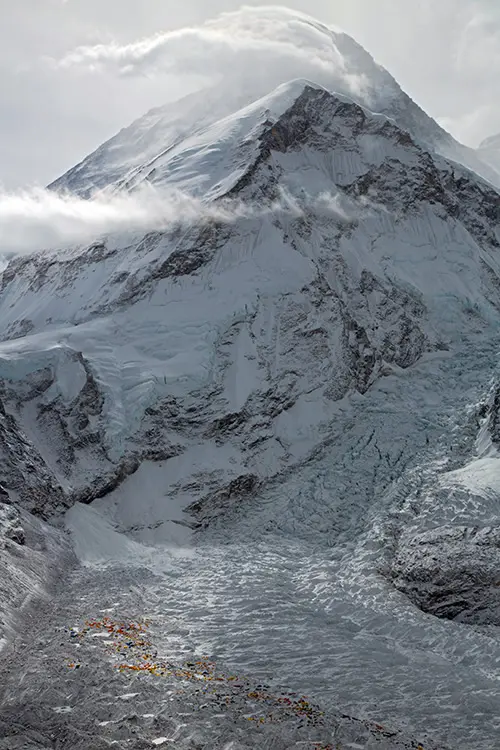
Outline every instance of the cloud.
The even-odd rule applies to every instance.
[[[80,46],[58,60],[52,60],[52,66],[62,69],[75,67],[125,76],[138,76],[165,73],[185,76],[191,74],[201,76],[207,79],[244,81],[265,93],[274,85],[296,78],[310,78],[318,83],[352,94],[369,96],[369,82],[365,75],[363,64],[368,56],[358,45],[354,45],[341,31],[325,26],[302,13],[278,6],[254,7],[244,6],[239,11],[223,13],[216,18],[200,25],[159,33],[128,44],[108,43]]]
[[[223,199],[216,202],[206,202],[177,190],[158,190],[149,185],[132,193],[101,194],[89,200],[41,189],[0,194],[0,262],[17,255],[32,254],[47,250],[56,250],[92,242],[110,235],[116,236],[120,233],[169,230],[174,227],[215,222],[229,224],[238,221],[284,216],[294,219],[308,215],[331,219],[340,224],[350,223],[366,213],[372,207],[365,203],[354,201],[339,191],[335,193],[325,192],[315,195],[303,191],[299,197],[281,189],[276,199],[266,205],[232,199]],[[124,245],[131,238],[122,237]]]
[[[58,62],[61,67],[77,65],[97,69],[109,69],[124,75],[151,73],[176,69],[186,64],[199,73],[201,63],[208,72],[219,69],[231,58],[240,53],[268,52],[277,56],[294,57],[304,61],[308,60],[308,53],[312,55],[312,64],[322,68],[331,65],[332,50],[325,42],[323,29],[319,24],[312,25],[312,20],[303,14],[276,7],[257,8],[243,7],[240,11],[226,13],[197,27],[185,28],[156,34],[129,44],[121,45],[114,42],[89,46],[81,46],[69,53]],[[215,51],[219,54],[214,56],[207,54]],[[339,55],[336,62],[343,63]]]
[[[108,196],[101,195],[90,200],[84,200],[70,195],[66,196],[42,189],[0,194],[0,254],[7,255],[32,252],[91,241],[104,234],[126,231],[162,229],[175,222],[182,221],[191,222],[210,218],[210,209],[189,196],[175,192],[164,194],[145,189],[134,194],[123,194]]]
[[[175,225],[188,225],[213,221],[228,223],[241,219],[281,213],[298,216],[302,212],[296,202],[283,193],[276,202],[264,207],[233,200],[205,203],[185,193],[176,190],[158,191],[151,187],[146,187],[129,194],[100,195],[87,200],[42,189],[0,194],[0,257],[4,259],[19,254],[26,254],[93,241],[105,235],[121,232],[136,232],[168,229]]]
[[[449,48],[449,58],[443,70],[444,80],[456,81],[461,88],[454,101],[447,97],[447,111],[443,111],[443,105],[436,113],[440,122],[460,140],[475,147],[484,137],[500,131],[500,109],[496,95],[497,84],[500,73],[500,5],[494,0],[460,0],[456,6],[453,0],[443,0],[448,13],[448,28],[443,31],[442,40]]]
[[[461,34],[457,37],[457,44],[454,57],[455,66],[459,74],[468,78],[474,78],[478,76],[488,77],[493,70],[500,70],[500,15],[498,9],[473,5],[469,8]]]
[[[260,5],[224,13],[199,25],[153,34],[129,43],[108,42],[77,47],[53,63],[57,69],[92,71],[129,81],[139,76],[155,77],[169,75],[182,80],[187,74],[202,76],[208,81],[230,88],[236,86],[259,97],[284,81],[296,78],[308,78],[326,87],[355,97],[367,106],[379,111],[390,107],[390,100],[399,94],[394,81],[375,64],[367,52],[336,27],[323,25],[299,11],[276,6]],[[500,8],[488,0],[422,0],[411,6],[391,0],[353,0],[348,4],[331,0],[324,10],[348,25],[350,31],[384,62],[423,107],[447,124],[455,135],[469,142],[477,142],[494,128],[500,114],[493,94],[500,72]],[[495,101],[494,108],[486,108],[488,98]],[[315,9],[321,8],[321,2],[315,2]]]
[[[464,143],[478,144],[485,132],[490,136],[500,131],[500,109],[496,106],[496,102],[488,102],[455,117],[446,117],[438,118],[439,124],[449,132],[453,133],[457,139]],[[484,123],[490,123],[487,129],[484,127]]]
[[[204,22],[209,16],[238,7],[238,0],[140,0],[71,0],[62,5],[60,0],[25,0],[11,4],[0,25],[0,180],[11,187],[53,181],[122,128],[151,109],[181,97],[198,86],[198,80],[190,81],[185,71],[191,69],[224,88],[240,84],[243,91],[258,82],[257,97],[290,78],[321,79],[318,83],[334,89],[336,76],[326,73],[320,60],[330,59],[331,42],[321,26],[292,20],[293,10],[273,19],[261,0],[245,0],[260,7],[244,11],[239,20],[217,19],[212,24]],[[500,2],[491,0],[286,0],[286,5],[343,28],[395,76],[399,83],[431,116],[446,119],[454,135],[463,136],[471,146],[500,129],[500,107],[497,94],[500,71]],[[157,31],[184,27],[189,33],[177,37],[175,56],[168,51],[174,48],[155,42],[154,51],[135,59],[125,75],[126,62],[110,59],[107,53],[97,62],[75,51],[102,48],[128,49],[135,39],[171,38]],[[360,64],[346,50],[346,37],[337,36],[334,41],[345,65],[339,67],[338,80],[347,73],[354,76],[351,90],[366,87]],[[295,51],[317,49],[315,39],[320,42],[319,64]],[[66,61],[65,66],[39,64],[47,56]],[[226,45],[235,25],[238,49]],[[460,126],[470,112],[479,114],[469,127]],[[224,43],[207,38],[218,29],[226,39]],[[486,14],[487,21],[467,26],[479,14]]]

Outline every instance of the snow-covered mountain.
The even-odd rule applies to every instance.
[[[266,105],[269,92],[281,85],[301,76],[304,60],[291,58],[279,66],[260,60],[257,51],[245,76],[239,67],[233,78],[230,69],[226,71],[223,83],[211,84],[179,101],[154,109],[109,140],[68,172],[50,185],[52,189],[70,191],[84,197],[104,188],[130,188],[145,180],[161,186],[173,179],[187,149],[200,147],[197,136],[227,117],[232,118],[237,111],[262,99],[262,106]],[[310,52],[311,56],[317,53],[324,65],[315,70],[314,83],[333,93],[347,96],[372,112],[381,113],[392,120],[424,147],[463,164],[500,188],[500,169],[481,158],[482,154],[459,143],[420,108],[401,88],[389,72],[375,62],[369,53],[353,39],[342,31],[333,29],[301,14],[295,14],[294,27],[302,32],[297,39],[292,36],[288,41],[293,44],[303,37],[315,36],[318,49]],[[279,16],[285,20],[292,13],[283,8],[262,8],[262,15]],[[278,99],[269,103],[271,116],[284,111]]]
[[[147,182],[166,199],[173,188],[200,200],[206,211],[145,235],[129,232],[99,238],[91,245],[16,257],[4,268],[0,287],[0,561],[24,579],[21,588],[2,587],[4,638],[17,626],[13,614],[55,569],[68,571],[54,598],[37,611],[36,640],[8,654],[9,666],[0,696],[0,750],[46,747],[47,738],[65,748],[149,747],[172,739],[181,748],[317,747],[418,748],[461,747],[490,750],[497,736],[499,591],[498,584],[498,328],[500,321],[500,194],[472,170],[476,167],[448,136],[400,91],[393,79],[347,36],[328,31],[356,72],[370,83],[361,103],[327,82],[293,79],[271,90],[209,99],[205,93],[151,113],[124,131],[53,185],[86,196],[97,188],[130,189]],[[114,672],[112,658],[64,634],[64,628],[100,613],[117,618],[151,617],[161,659],[188,665],[165,682]],[[288,716],[268,722],[258,706],[278,690],[278,684],[308,695],[325,707],[320,723]],[[188,680],[202,653],[225,665],[236,685],[215,704]],[[74,548],[72,553],[62,529],[47,528],[46,520],[67,527]],[[234,676],[242,671],[256,678],[256,690]],[[60,675],[63,653],[74,670]]]
[[[499,134],[489,137],[482,141],[477,150],[478,154],[482,161],[488,164],[498,171],[500,171],[500,134]]]
[[[184,190],[192,189],[238,215],[239,205],[249,206],[248,214],[229,222],[223,219],[139,237],[112,236],[93,246],[18,258],[9,264],[2,276],[2,373],[17,398],[29,403],[44,402],[18,415],[36,445],[45,433],[52,435],[44,459],[61,486],[71,492],[86,492],[90,474],[99,495],[96,462],[101,466],[104,486],[125,463],[137,469],[144,434],[156,430],[158,455],[174,455],[187,449],[193,436],[217,439],[243,442],[234,455],[226,483],[243,476],[271,476],[305,458],[316,443],[330,403],[335,415],[337,402],[354,389],[363,394],[382,375],[414,364],[426,353],[444,349],[470,331],[498,320],[498,193],[460,167],[426,151],[387,118],[369,113],[357,104],[297,80],[210,128],[180,149],[174,182]],[[322,408],[310,414],[303,449],[276,442],[276,418],[302,402],[307,392]],[[263,432],[248,455],[247,440],[258,424]]]

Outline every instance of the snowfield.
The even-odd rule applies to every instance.
[[[125,232],[97,238],[91,245],[50,250],[9,260],[0,277],[0,562],[8,572],[0,581],[0,750],[143,748],[311,750],[491,750],[498,745],[500,684],[500,477],[499,451],[500,197],[490,173],[469,171],[472,157],[407,98],[390,76],[345,35],[330,32],[357,74],[362,71],[379,95],[376,108],[347,90],[331,93],[339,79],[271,81],[276,89],[241,91],[237,99],[193,97],[147,115],[61,178],[55,185],[87,197],[95,188],[116,191],[150,188],[157,199],[180,190],[204,210],[147,233]]]

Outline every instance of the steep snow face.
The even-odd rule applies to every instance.
[[[71,192],[87,197],[97,190],[113,187],[132,187],[145,178],[161,183],[192,150],[195,156],[203,147],[204,135],[199,142],[197,135],[206,131],[208,127],[267,96],[270,90],[297,78],[306,78],[328,91],[347,96],[373,112],[386,114],[426,147],[463,164],[500,187],[500,175],[495,167],[488,166],[477,153],[457,142],[404,93],[391,75],[383,68],[354,40],[342,31],[328,27],[307,16],[282,8],[260,8],[258,13],[248,8],[248,18],[242,10],[246,43],[254,38],[254,44],[246,48],[244,65],[239,61],[232,72],[229,59],[221,80],[177,102],[154,109],[109,140],[83,161],[48,187]],[[269,118],[279,116],[289,104],[286,96],[269,103]],[[260,30],[265,29],[268,34],[270,26],[277,36],[268,50],[258,43]],[[193,174],[199,177],[199,169],[193,169]],[[172,161],[170,170],[163,167]],[[242,33],[237,24],[234,32]]]
[[[45,457],[63,487],[84,489],[98,461],[103,479],[89,494],[96,496],[155,452],[144,447],[147,435],[157,435],[156,455],[175,456],[200,439],[238,445],[230,471],[223,451],[220,470],[227,484],[245,475],[249,487],[306,457],[335,414],[339,400],[354,389],[363,393],[386,372],[414,365],[424,354],[445,348],[498,321],[499,194],[462,169],[428,153],[386,117],[371,115],[358,105],[298,81],[203,133],[196,147],[180,151],[175,180],[224,206],[233,219],[138,236],[114,236],[92,246],[13,260],[2,274],[0,370],[4,378],[6,398],[35,442],[44,445]],[[306,395],[323,405],[310,411],[307,429],[292,449],[285,412],[301,408]],[[264,118],[272,107],[287,108],[274,122]],[[244,445],[253,431],[260,434],[250,455]],[[193,501],[213,497],[202,482]],[[20,381],[25,382],[22,407],[18,398]],[[49,429],[51,441],[40,439]]]
[[[178,189],[200,198],[213,199],[224,196],[247,171],[257,156],[259,138],[266,128],[291,106],[307,85],[315,86],[302,78],[282,85],[272,92],[206,127],[199,127],[144,164],[128,172],[125,178],[116,182],[112,188],[116,190],[132,190],[145,182],[156,187]]]
[[[498,171],[500,171],[500,134],[497,134],[486,139],[480,144],[477,150],[479,157],[486,163]]]
[[[266,747],[260,734],[250,736],[235,708],[221,722],[188,686],[178,728],[147,719],[163,700],[171,717],[170,688],[110,672],[110,689],[95,702],[95,652],[81,649],[83,670],[61,679],[61,629],[102,609],[119,619],[146,613],[155,620],[159,654],[177,663],[209,653],[232,674],[247,673],[309,694],[334,716],[326,736],[315,729],[306,739],[361,747],[412,748],[418,743],[356,723],[343,728],[334,707],[420,735],[431,733],[437,743],[491,750],[499,729],[491,707],[498,698],[498,600],[496,572],[499,521],[496,470],[500,397],[497,392],[500,309],[500,205],[498,192],[465,169],[431,152],[393,121],[318,86],[295,82],[200,132],[193,142],[158,164],[158,183],[172,179],[219,211],[212,219],[155,232],[104,237],[92,245],[14,259],[3,272],[0,287],[0,400],[0,481],[18,506],[31,509],[31,486],[41,495],[35,507],[48,517],[72,504],[65,521],[85,570],[72,577],[73,589],[62,595],[56,633],[48,613],[36,648],[27,649],[31,686],[22,685],[21,655],[6,684],[0,726],[8,732],[4,747],[43,746],[56,731],[82,750],[91,735],[98,747],[174,736],[179,747],[192,748],[192,738],[216,749],[238,739],[244,747]],[[305,747],[304,730],[294,724],[265,734],[268,748]],[[24,523],[9,511],[1,520],[11,546]],[[17,473],[20,461],[31,478],[25,495]],[[123,718],[123,696],[134,702],[133,722]],[[37,674],[38,648],[51,680]],[[104,658],[98,669],[100,685],[112,667]],[[59,715],[68,702],[75,715]]]

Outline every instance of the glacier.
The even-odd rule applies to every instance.
[[[499,440],[500,196],[494,180],[459,150],[447,153],[441,131],[351,39],[329,30],[357,75],[361,58],[374,92],[381,79],[394,91],[390,112],[332,88],[331,81],[297,77],[229,95],[210,100],[199,94],[143,117],[50,187],[88,197],[95,190],[133,193],[147,185],[157,200],[175,190],[201,201],[209,210],[158,229],[103,234],[92,243],[20,255],[8,261],[0,277],[0,558],[8,574],[0,584],[0,750],[140,748],[267,748],[492,749],[499,732]],[[145,654],[150,672],[116,667]],[[140,645],[122,623],[144,622]]]

